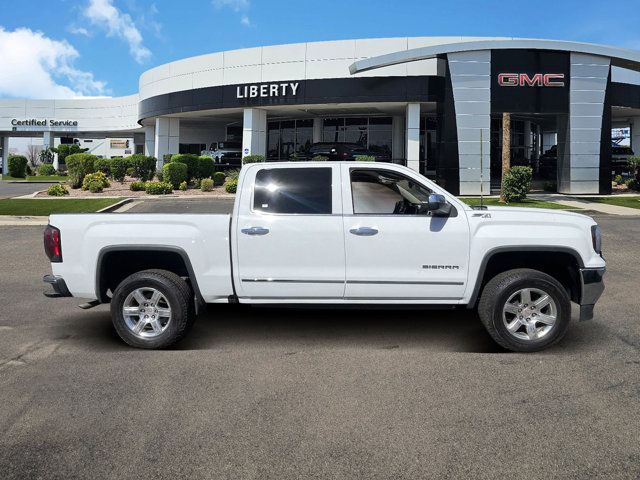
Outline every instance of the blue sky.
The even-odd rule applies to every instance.
[[[85,95],[124,95],[136,92],[139,74],[151,67],[182,58],[222,50],[272,44],[354,38],[447,35],[508,36],[563,39],[607,44],[640,49],[640,9],[637,0],[602,1],[542,0],[536,2],[395,0],[342,1],[226,0],[75,0],[29,0],[13,1],[5,0],[0,27],[0,97],[58,98]]]

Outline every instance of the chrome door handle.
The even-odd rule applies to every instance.
[[[350,233],[360,236],[372,236],[378,234],[378,230],[374,228],[368,227],[357,227],[359,228],[354,228],[350,229]]]
[[[265,235],[269,233],[269,229],[268,228],[260,227],[248,227],[250,228],[245,228],[241,229],[241,233],[248,235]]]

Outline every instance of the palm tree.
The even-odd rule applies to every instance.
[[[500,198],[500,202],[506,202],[504,190],[504,182],[507,174],[510,169],[510,113],[506,112],[503,112],[502,123],[502,174]]]

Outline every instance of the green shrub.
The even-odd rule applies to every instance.
[[[198,159],[199,166],[197,178],[201,178],[200,179],[212,177],[214,174],[214,162],[212,158],[208,156],[199,156]]]
[[[94,171],[97,172],[101,172],[105,174],[106,176],[110,176],[111,174],[111,160],[106,158],[97,158],[94,163]]]
[[[130,184],[130,190],[133,191],[144,191],[145,189],[145,182],[141,181],[135,181]]]
[[[623,183],[623,179],[621,175],[616,175],[613,180],[613,183],[617,185],[621,184]]]
[[[215,172],[213,175],[213,181],[215,186],[220,186],[224,184],[226,177],[225,173],[221,172]]]
[[[209,192],[213,190],[214,185],[214,181],[210,178],[203,178],[200,183],[200,187],[203,192]]]
[[[94,193],[94,190],[90,188],[93,184],[95,190],[95,185],[100,185],[100,192],[104,188],[110,187],[110,183],[104,172],[99,171],[99,172],[92,173],[85,175],[82,185],[82,190],[88,190]]]
[[[237,180],[239,176],[240,171],[236,169],[231,169],[233,170],[228,170],[226,173],[226,179],[229,180]]]
[[[228,180],[224,185],[225,190],[229,193],[236,193],[238,181],[237,179],[232,179],[234,180]]]
[[[167,182],[160,182],[150,181],[145,183],[145,192],[148,194],[153,195],[168,194],[172,193],[173,189],[172,185]]]
[[[51,151],[58,154],[58,161],[60,165],[66,164],[66,159],[68,156],[80,153],[84,153],[88,151],[88,148],[82,148],[76,144],[61,144],[56,148],[52,148]]]
[[[170,183],[173,187],[175,189],[179,188],[180,183],[188,181],[188,168],[186,164],[179,162],[172,162],[164,165],[162,171],[163,182]]]
[[[27,164],[26,169],[26,175],[29,176],[34,176],[35,174],[33,170],[29,164]]]
[[[69,176],[69,181],[72,188],[79,188],[83,183],[84,178],[86,175],[94,172],[94,163],[97,158],[94,155],[85,153],[75,153],[66,157],[66,163]]]
[[[549,192],[557,192],[557,183],[552,181],[548,181],[543,183],[543,190]]]
[[[176,154],[171,157],[171,163],[176,163],[176,162],[184,164],[187,166],[187,180],[191,180],[193,178],[199,178],[199,157],[195,155],[191,154]]]
[[[98,193],[102,192],[104,187],[102,182],[99,180],[93,180],[89,182],[86,182],[86,190],[88,190],[93,193]]]
[[[113,179],[121,183],[124,182],[125,176],[129,167],[129,162],[127,159],[120,157],[113,157],[110,162],[110,172]]]
[[[64,186],[60,184],[54,184],[56,185],[51,185],[47,190],[47,194],[51,196],[63,196],[68,194],[69,193],[65,186]]]
[[[170,154],[164,154],[163,157],[163,164],[165,164],[171,162],[171,159],[173,155],[173,154],[168,153]]]
[[[329,159],[329,157],[321,155],[317,155],[313,157],[312,156],[312,161],[328,161]]]
[[[624,185],[630,190],[636,190],[640,189],[640,183],[634,178],[629,178],[624,181]]]
[[[133,176],[143,181],[151,180],[154,177],[156,169],[156,161],[155,157],[147,156],[140,154],[130,155],[128,159],[130,166],[133,170]]]
[[[186,181],[182,181],[179,185],[179,190],[183,191],[187,191],[188,187],[188,185]]]
[[[26,176],[27,165],[28,161],[26,157],[21,155],[10,155],[8,159],[8,172],[10,176],[17,178],[25,178]]]
[[[514,166],[506,173],[503,179],[503,191],[506,202],[520,201],[526,198],[526,196],[530,190],[532,179],[532,171],[531,167],[519,166]]]
[[[55,169],[52,164],[43,164],[39,166],[38,170],[38,174],[42,176],[50,176],[55,174]]]
[[[264,162],[265,161],[265,157],[261,155],[248,155],[242,158],[242,162],[243,164],[256,163]]]
[[[640,168],[640,156],[632,156],[627,159],[627,164],[631,172],[635,174]]]
[[[156,171],[156,176],[158,180],[162,182],[164,180],[164,176],[162,170],[163,169],[160,169]]]
[[[42,164],[52,164],[54,160],[54,150],[51,148],[47,148],[42,150],[41,150],[39,154],[39,159]]]
[[[369,155],[357,155],[354,157],[356,161],[367,162],[375,162],[375,156]]]

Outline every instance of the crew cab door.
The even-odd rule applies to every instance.
[[[454,303],[463,297],[467,278],[469,243],[469,229],[466,215],[459,214],[454,207],[449,217],[436,217],[424,210],[429,194],[433,192],[425,178],[418,174],[391,166],[364,166],[342,165],[346,267],[345,299],[374,300],[425,301],[445,303]]]
[[[332,165],[314,167],[307,164],[293,166],[289,165],[252,166],[247,170],[240,193],[239,213],[235,226],[235,265],[238,269],[234,276],[237,293],[241,300],[250,298],[253,302],[297,299],[301,301],[329,301],[343,298],[345,275],[344,239],[341,212],[340,166]]]

